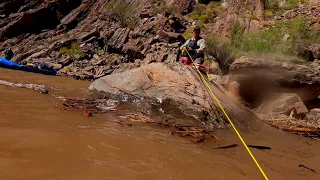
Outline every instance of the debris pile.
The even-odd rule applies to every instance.
[[[311,139],[316,139],[320,140],[320,128],[316,128],[311,124],[307,122],[309,121],[304,120],[300,120],[288,117],[288,118],[269,119],[265,119],[265,121],[269,124],[274,127],[282,130],[288,132],[306,137],[313,138]]]

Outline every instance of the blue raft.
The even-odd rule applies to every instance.
[[[40,69],[32,67],[24,66],[24,65],[12,62],[4,58],[0,58],[0,67],[11,69],[24,71],[29,72],[38,73],[48,75],[55,75],[57,74],[57,70],[53,68],[49,70]]]

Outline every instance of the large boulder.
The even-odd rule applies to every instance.
[[[275,115],[279,114],[283,114],[294,117],[300,119],[304,119],[309,111],[302,101],[300,97],[296,94],[290,93],[278,93],[280,94],[275,94],[271,97],[263,102],[257,110],[257,113],[262,114],[270,114],[270,113]]]
[[[314,126],[315,127],[320,128],[320,109],[318,108],[314,108],[316,109],[311,109],[309,113],[305,116],[308,116],[306,117],[308,124],[310,124]]]
[[[135,98],[135,102],[145,98],[150,102],[155,102],[160,101],[161,103],[156,103],[165,113],[173,115],[185,115],[193,117],[198,120],[206,123],[211,127],[225,127],[227,123],[224,119],[222,114],[209,92],[201,81],[199,76],[191,67],[185,66],[181,66],[180,64],[166,65],[159,63],[153,63],[142,67],[121,73],[112,74],[99,79],[95,81],[90,85],[89,89],[93,91],[102,93],[106,96],[114,97],[112,95],[128,95]],[[224,93],[224,89],[218,85],[213,83],[209,83],[213,91],[219,99],[221,104],[225,107],[230,116],[241,129],[250,127],[254,128],[257,117],[245,107],[234,102]],[[216,111],[220,115],[221,119],[216,116]]]

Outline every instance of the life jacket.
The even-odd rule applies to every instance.
[[[187,46],[187,48],[197,49],[200,48],[197,44],[198,41],[202,39],[203,39],[203,38],[199,36],[197,39],[193,40],[193,38],[191,38]]]
[[[197,43],[198,43],[199,40],[203,39],[203,38],[199,36],[197,39],[193,40],[193,38],[190,39],[188,45],[187,44],[186,49],[191,48],[193,50],[200,48]],[[188,54],[186,52],[182,51],[182,56],[188,56]],[[189,51],[189,52],[191,56],[194,52],[193,51]]]

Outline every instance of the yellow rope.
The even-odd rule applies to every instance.
[[[186,51],[190,58],[193,64],[197,70],[201,77],[204,82],[204,83],[211,93],[211,94],[221,109],[236,133],[241,141],[245,147],[247,151],[255,163],[266,180],[268,180],[268,178],[261,167],[260,166],[258,162],[255,158],[253,154],[251,152],[244,140],[240,134],[231,120],[222,106],[219,101],[215,94],[213,92],[211,88],[208,84],[207,82],[200,71],[199,70],[191,56],[188,51],[187,49]]]

